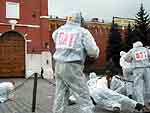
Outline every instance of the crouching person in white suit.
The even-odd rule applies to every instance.
[[[144,107],[145,106],[131,99],[126,96],[123,95],[118,92],[117,93],[118,89],[121,91],[121,88],[124,89],[124,84],[120,84],[120,89],[119,87],[115,89],[115,91],[113,91],[113,90],[108,88],[108,76],[98,77],[96,75],[93,71],[89,76],[90,79],[87,83],[89,90],[91,98],[94,104],[103,109],[105,109],[111,111],[117,112],[124,111],[131,111],[131,112],[136,110],[137,111],[141,111]],[[111,82],[115,81],[117,84],[117,79],[114,77],[113,76]],[[77,100],[72,96],[69,98],[74,102]],[[120,83],[120,79],[118,82]],[[113,80],[114,79],[116,80]]]
[[[12,81],[10,82],[4,82],[0,83],[0,102],[2,103],[8,100],[14,100],[14,94],[11,93],[11,92],[15,87],[14,88],[15,83]]]
[[[117,92],[112,90],[107,87],[107,81],[106,76],[105,76],[101,78],[96,77],[94,74],[90,75],[90,80],[87,82],[90,93],[91,96],[94,101],[98,106],[110,111],[118,112],[123,111],[135,111],[135,110],[139,111],[143,109],[145,107],[142,104],[138,103],[137,102],[133,100],[128,98],[128,97],[118,93]]]

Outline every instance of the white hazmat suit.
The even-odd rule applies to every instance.
[[[110,89],[118,93],[125,95],[126,93],[126,83],[125,79],[120,77],[121,76],[116,75],[114,77],[113,75],[110,85]]]
[[[149,76],[150,72],[150,56],[149,52],[147,48],[143,47],[143,45],[140,41],[136,41],[138,42],[133,43],[133,47],[127,54],[124,59],[128,62],[130,62],[132,66],[132,70],[133,74],[131,78],[131,79],[133,82],[134,88],[133,97],[136,101],[142,103],[140,104],[144,104],[144,93],[147,99],[146,100],[150,99],[150,74]]]
[[[121,51],[120,54],[121,58],[120,59],[120,66],[122,67],[123,75],[126,80],[125,83],[126,91],[126,95],[130,97],[131,99],[133,95],[133,89],[134,91],[133,87],[133,83],[132,78],[133,74],[132,73],[132,68],[133,70],[131,63],[126,61],[125,60],[126,55],[127,53],[123,51]]]
[[[90,94],[96,103],[101,107],[107,110],[113,111],[113,109],[117,107],[118,108],[123,111],[125,110],[134,111],[136,106],[138,103],[135,101],[131,99],[110,89],[108,89],[107,84],[107,82],[106,77],[98,78],[96,77],[95,79],[94,77],[87,82],[90,93]]]
[[[73,13],[72,15],[68,17],[67,23],[54,31],[52,37],[54,41],[56,50],[53,56],[54,60],[56,61],[55,65],[56,85],[56,91],[55,96],[53,113],[63,113],[65,112],[65,108],[68,104],[68,100],[70,95],[70,92],[74,95],[77,100],[77,104],[81,105],[80,106],[80,109],[82,113],[92,113],[93,111],[94,106],[91,101],[87,85],[85,81],[84,73],[83,72],[85,60],[87,56],[91,57],[96,59],[99,55],[99,49],[93,37],[90,32],[86,29],[80,26],[81,24],[81,14],[79,13]]]

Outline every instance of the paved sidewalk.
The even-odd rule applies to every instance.
[[[33,84],[34,80],[31,78],[26,83],[25,82],[23,86],[19,88],[15,91],[15,95],[16,99],[13,101],[8,101],[4,103],[0,103],[0,113],[32,113],[32,102],[33,88]],[[36,112],[34,113],[52,113],[52,108],[54,96],[55,88],[55,86],[47,81],[43,79],[39,78],[38,79],[37,95],[36,108]],[[74,106],[68,106],[66,113],[80,113],[79,109],[77,105],[72,105]],[[21,79],[15,78],[17,79],[0,79],[0,82],[8,81],[12,80],[16,82],[16,86],[17,86],[22,83],[25,79]],[[107,111],[102,110],[97,107],[96,108],[96,112],[94,113],[112,113]]]
[[[32,113],[32,102],[33,88],[33,84],[34,80],[33,79],[29,79],[26,83],[15,91],[15,100],[13,101],[8,101],[4,103],[0,103],[0,113]],[[36,113],[52,113],[52,107],[54,91],[54,86],[51,84],[50,84],[44,80],[39,78],[38,81],[37,93],[36,108]],[[21,79],[15,78],[17,79],[0,79],[0,82],[13,80],[14,81],[16,82],[16,86],[17,86],[22,83],[25,79]]]

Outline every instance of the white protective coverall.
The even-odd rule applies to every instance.
[[[127,53],[123,51],[121,51],[120,54],[121,58],[120,59],[120,66],[122,67],[123,75],[126,81],[125,80],[126,94],[127,96],[132,97],[133,95],[133,89],[134,91],[133,86],[132,75],[133,77],[132,70],[134,68],[130,67],[132,66],[131,63],[130,63],[126,61],[125,61],[124,57],[125,58]]]
[[[146,101],[150,99],[150,74],[149,76],[150,72],[150,56],[149,52],[147,48],[143,47],[143,45],[140,41],[136,41],[138,42],[133,43],[133,47],[127,54],[124,59],[128,62],[130,62],[132,66],[133,74],[131,78],[132,81],[134,81],[133,86],[134,84],[134,90],[133,95],[134,93],[133,97],[136,101],[142,103],[140,104],[144,104],[144,93],[145,95]]]
[[[101,77],[103,78],[93,78],[91,79],[87,82],[90,93],[90,94],[94,100],[99,106],[99,107],[103,108],[107,110],[113,111],[114,106],[115,107],[119,107],[121,111],[126,110],[133,111],[137,103],[137,102],[131,99],[130,99],[127,97],[112,90],[107,88],[107,82],[106,77]]]
[[[0,84],[0,102],[4,102],[7,101],[7,100],[12,98],[12,95],[9,94],[11,90],[12,91],[14,88],[14,87],[13,83],[9,82],[3,82],[1,83]]]
[[[125,77],[121,77],[117,75],[115,75],[114,77],[113,75],[110,85],[110,89],[116,92],[121,94],[126,95],[126,82],[124,78]]]
[[[75,13],[71,15],[73,16],[68,17],[67,23],[56,30],[53,33],[52,37],[54,41],[56,50],[53,56],[54,60],[56,61],[55,65],[56,85],[56,91],[55,96],[53,113],[63,113],[65,112],[65,108],[68,104],[68,100],[70,95],[70,92],[74,95],[77,100],[77,104],[81,105],[80,106],[81,113],[92,113],[93,111],[94,106],[91,101],[89,92],[85,79],[83,71],[84,65],[85,60],[87,56],[94,58],[97,58],[99,55],[99,49],[93,37],[90,32],[86,29],[80,26],[81,22],[81,14],[79,13]]]

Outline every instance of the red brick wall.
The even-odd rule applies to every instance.
[[[0,12],[1,16],[0,15],[1,19],[0,17],[0,22],[6,22],[6,23],[12,18],[5,18],[6,14],[6,1],[15,2],[20,3],[20,19],[17,19],[18,23],[25,24],[40,24],[39,15],[40,17],[40,0],[1,0],[0,6],[1,8]],[[34,11],[36,15],[36,17],[33,17],[32,15]]]
[[[88,66],[88,68],[93,69],[93,67],[97,66],[96,67],[104,66],[106,62],[106,54],[107,42],[108,38],[109,30],[108,28],[104,28],[103,26],[99,27],[98,26],[92,27],[92,26],[91,24],[90,28],[88,28],[92,34],[95,39],[96,42],[100,50],[100,55],[98,59],[97,58],[96,62]]]
[[[5,8],[6,7],[5,4],[6,6],[5,0],[1,0],[0,3],[0,22],[4,22],[5,12],[6,11]]]
[[[21,3],[21,18],[20,23],[38,25],[40,24],[40,18],[39,20],[40,16],[40,9],[41,11],[40,6],[40,1],[42,0],[22,0]]]
[[[40,25],[41,23],[41,32],[40,30],[41,34],[41,39],[42,43],[41,41],[42,46],[42,50],[47,51],[49,51],[50,44],[49,31],[48,32],[49,19],[47,18],[41,18]],[[42,16],[47,16],[48,14],[48,5],[47,7],[48,3],[48,0],[41,0],[40,6],[41,8],[41,13],[40,11],[41,15]],[[44,47],[47,45],[45,44],[49,44],[47,46],[49,47]]]
[[[43,50],[47,50],[49,49],[45,49],[44,46],[45,42],[49,42],[48,22],[48,18],[40,18],[40,16],[48,16],[48,0],[1,0],[0,5],[0,23],[3,23],[6,25],[2,25],[0,24],[0,33],[7,32],[5,31],[11,30],[11,27],[8,22],[8,21],[13,19],[9,18],[5,18],[6,14],[6,1],[17,2],[21,3],[20,4],[20,19],[15,19],[19,22],[16,24],[21,24],[21,26],[17,26],[16,25],[15,30],[24,34],[27,34],[27,37],[25,38],[32,40],[31,42],[27,43],[28,45],[27,44],[28,49],[28,53],[35,52],[35,53],[39,53]],[[32,25],[41,26],[39,27],[28,27],[25,25]]]

